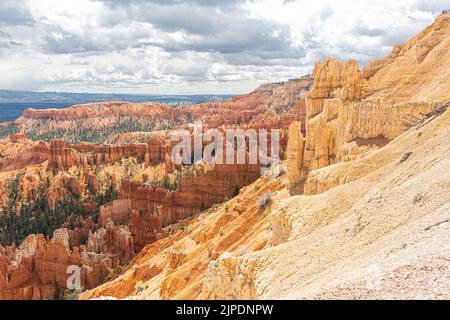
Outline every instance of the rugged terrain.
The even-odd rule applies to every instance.
[[[183,221],[238,194],[239,190],[257,179],[262,171],[259,164],[198,164],[187,166],[174,165],[171,154],[174,143],[167,128],[191,130],[192,122],[202,122],[204,129],[217,128],[223,132],[227,129],[279,129],[281,148],[286,150],[288,127],[292,121],[305,121],[305,98],[312,82],[311,78],[305,77],[297,80],[262,86],[250,94],[200,105],[173,107],[156,104],[130,104],[118,102],[85,105],[56,110],[27,110],[14,124],[21,133],[10,136],[0,141],[2,155],[0,165],[0,240],[3,245],[0,249],[2,280],[0,290],[2,299],[33,299],[66,298],[74,294],[65,290],[68,266],[74,265],[82,267],[81,280],[84,289],[92,288],[120,274],[133,257],[147,245],[187,227]],[[138,123],[155,124],[150,127],[140,127]],[[94,142],[86,132],[90,132],[96,136]],[[119,142],[114,144],[105,143],[112,140]]]
[[[82,295],[83,299],[112,297],[138,299],[324,299],[329,298],[346,299],[449,299],[450,275],[450,255],[449,160],[450,112],[447,107],[450,96],[450,18],[448,14],[439,17],[434,24],[402,46],[396,46],[391,55],[360,70],[356,61],[340,62],[330,59],[317,64],[314,73],[314,84],[306,101],[306,133],[301,122],[295,122],[290,126],[287,164],[273,168],[271,173],[242,190],[237,197],[187,222],[188,229],[149,245],[132,261],[122,276]],[[261,208],[261,202],[270,190],[271,201]]]
[[[188,222],[188,229],[146,247],[132,262],[126,272],[115,280],[82,295],[83,298],[108,297],[142,299],[323,299],[448,299],[450,248],[449,167],[450,111],[420,129],[413,128],[386,146],[361,159],[328,167],[315,175],[346,177],[348,181],[323,193],[312,195],[289,196],[287,175],[275,169],[272,176],[262,178],[244,189],[238,197]],[[272,194],[272,205],[262,211],[258,210],[258,198],[269,190]]]
[[[0,246],[0,299],[66,298],[71,293],[63,290],[68,265],[82,266],[83,299],[315,299],[338,298],[449,299],[450,277],[450,162],[450,14],[443,14],[428,28],[404,44],[395,46],[390,55],[361,69],[355,60],[341,62],[330,58],[316,64],[312,81],[307,77],[285,83],[264,85],[248,95],[205,104],[172,108],[161,105],[114,103],[78,106],[62,110],[29,110],[12,125],[18,133],[0,141],[0,199],[2,206],[2,239],[15,244]],[[281,129],[281,146],[287,158],[261,175],[259,165],[214,165],[176,166],[168,156],[172,146],[167,129],[186,128],[196,120],[204,122],[206,128],[230,128]],[[41,221],[52,227],[43,230]]]
[[[75,106],[63,109],[27,109],[16,121],[0,124],[0,138],[6,138],[10,133],[23,134],[36,140],[44,140],[48,142],[55,138],[62,138],[69,143],[92,142],[96,143],[115,142],[119,141],[122,134],[132,132],[146,132],[171,129],[188,124],[193,121],[201,121],[211,127],[218,127],[224,125],[259,125],[263,118],[274,124],[281,120],[279,116],[296,107],[303,97],[302,92],[309,87],[311,80],[308,76],[282,83],[264,85],[247,95],[237,96],[227,100],[220,100],[194,105],[174,107],[156,103],[130,103],[121,101],[96,103]],[[288,124],[290,117],[283,121]]]

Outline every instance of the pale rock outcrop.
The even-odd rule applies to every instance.
[[[202,293],[202,298],[212,300],[231,300],[235,299],[248,300],[257,299],[254,270],[255,268],[255,263],[250,258],[244,257],[236,257],[229,253],[225,253],[214,261],[210,263],[205,277],[203,290]]]
[[[305,173],[302,169],[304,148],[305,140],[301,132],[301,123],[298,121],[294,121],[289,127],[289,136],[287,150],[286,152],[287,156],[287,160],[289,171],[289,177],[291,193],[297,193],[303,188],[300,181],[304,181],[304,173]]]
[[[447,112],[418,130],[413,129],[401,135],[384,147],[369,154],[367,158],[318,169],[316,175],[320,172],[329,177],[348,176],[348,182],[342,185],[331,186],[322,193],[290,197],[275,207],[270,214],[272,230],[277,230],[272,241],[275,246],[250,254],[255,266],[252,280],[256,285],[256,299],[421,299],[447,299],[449,279],[447,273],[449,254],[450,217],[448,188],[449,184],[449,130],[450,109]],[[218,277],[209,277],[208,288],[220,287],[219,292],[240,291],[241,281],[238,277],[230,278],[230,282],[221,281],[221,277],[227,277],[228,267],[219,268],[211,264],[208,270]],[[247,262],[239,260],[240,266],[233,266],[232,270],[244,268]],[[233,298],[248,298],[246,291]],[[402,156],[411,153],[408,159]]]
[[[291,158],[288,170],[291,176],[292,194],[298,194],[304,192],[298,188],[304,184],[310,172],[339,162],[355,160],[362,157],[369,152],[382,147],[407,130],[421,119],[422,115],[435,109],[450,99],[450,74],[446,66],[450,64],[450,59],[448,55],[450,24],[450,18],[447,14],[438,17],[434,24],[402,46],[395,46],[391,54],[384,59],[369,64],[364,70],[360,70],[356,61],[341,62],[327,58],[323,63],[317,63],[314,70],[314,83],[306,103],[306,130],[304,152],[298,159],[297,163]],[[293,140],[292,145],[297,144],[299,129],[290,133]],[[431,55],[432,59],[424,58]]]
[[[131,260],[135,253],[133,236],[127,226],[115,226],[113,222],[109,220],[104,228],[101,228],[94,233],[90,232],[87,244],[87,250],[90,252],[94,252],[99,254],[103,253],[107,253],[115,255],[113,258],[116,263],[114,264],[126,265]]]

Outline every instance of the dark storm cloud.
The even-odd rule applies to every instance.
[[[354,0],[331,1],[321,0],[274,0],[270,1],[244,0],[34,0],[13,1],[2,0],[0,4],[0,69],[0,87],[14,83],[18,89],[23,88],[23,83],[40,82],[44,87],[68,89],[75,85],[82,90],[90,90],[91,86],[108,91],[114,88],[132,88],[137,85],[176,91],[200,84],[197,90],[242,90],[241,85],[245,80],[249,89],[257,82],[277,81],[303,75],[311,70],[316,60],[331,56],[342,59],[355,58],[363,65],[375,58],[380,58],[389,52],[394,44],[402,43],[431,22],[434,14],[442,9],[443,1],[427,0],[404,1],[387,9],[390,0],[373,0],[370,6]],[[220,83],[220,87],[209,87],[214,82]]]
[[[289,51],[291,42],[289,26],[263,20],[249,18],[239,5],[242,1],[160,1],[124,1],[105,1],[111,5],[121,5],[120,11],[127,17],[128,21],[137,21],[147,23],[164,32],[172,32],[182,31],[190,35],[197,36],[194,40],[187,42],[174,42],[162,44],[163,49],[176,51],[183,50],[214,51],[222,53],[233,53],[247,51],[257,54],[268,50],[274,52]]]
[[[18,1],[2,0],[0,7],[0,25],[31,25],[35,22],[26,6],[22,3]]]
[[[127,35],[127,39],[118,39],[112,34],[101,37],[94,37],[96,30],[91,33],[79,35],[69,33],[63,30],[53,30],[43,37],[43,47],[46,52],[61,53],[67,53],[92,52],[124,49],[128,47],[142,47],[146,45],[161,47],[168,52],[190,51],[209,52],[216,52],[226,55],[242,53],[252,54],[260,60],[300,57],[300,52],[292,50],[291,46],[292,40],[289,26],[270,21],[249,18],[239,5],[243,1],[138,1],[105,1],[103,2],[110,6],[110,11],[106,11],[100,18],[100,22],[104,27],[111,26],[122,28],[139,23],[140,29],[130,28]],[[181,32],[187,36],[177,40],[156,38],[144,30],[146,23],[150,27],[156,28],[161,35],[169,35],[177,32]]]

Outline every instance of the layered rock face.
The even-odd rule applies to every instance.
[[[41,164],[49,159],[49,147],[48,143],[42,141],[34,142],[28,139],[23,135],[16,135],[0,141],[0,172],[4,172],[18,170],[25,168],[29,166]]]
[[[24,241],[23,247],[37,239],[38,253],[30,254],[29,263],[21,265],[14,258],[16,247],[2,248],[2,279],[7,279],[0,284],[1,298],[36,299],[54,297],[59,286],[65,288],[66,270],[72,263],[82,265],[83,288],[90,288],[101,283],[117,266],[126,266],[141,249],[176,232],[174,224],[183,222],[216,204],[234,196],[239,189],[253,182],[260,174],[260,165],[214,165],[196,164],[192,172],[184,172],[177,182],[176,190],[170,191],[159,186],[161,177],[169,176],[172,181],[185,167],[172,164],[171,153],[175,142],[169,139],[171,129],[191,129],[191,143],[195,143],[192,128],[193,122],[201,122],[205,131],[215,127],[223,134],[230,129],[280,130],[280,147],[283,152],[287,146],[289,124],[295,120],[300,122],[303,132],[305,127],[306,107],[304,100],[312,82],[310,76],[296,80],[262,86],[250,94],[193,106],[169,107],[151,103],[137,104],[121,102],[102,103],[78,106],[60,110],[27,110],[15,123],[19,130],[36,139],[47,139],[53,135],[65,138],[42,142],[33,142],[21,134],[0,141],[0,171],[5,171],[0,180],[0,198],[2,205],[7,204],[10,178],[20,176],[18,195],[25,203],[33,203],[42,192],[51,208],[68,199],[79,201],[86,215],[100,210],[98,224],[89,218],[66,222],[68,238],[58,233],[52,241],[35,234]],[[110,187],[120,188],[119,199],[103,206],[98,205],[96,197]],[[173,253],[168,264],[175,267],[183,263],[185,255]],[[17,276],[22,271],[22,281],[10,281],[11,275]],[[174,294],[171,288],[163,294],[168,297]],[[271,138],[269,134],[267,143],[270,155]],[[169,286],[176,279],[168,279],[165,286]],[[26,169],[29,173],[23,175],[18,169]],[[213,251],[210,256],[216,256],[220,251]],[[119,145],[107,142],[122,141]],[[202,269],[206,270],[207,264],[203,262]],[[203,149],[209,143],[203,140]]]
[[[280,121],[288,124],[295,118],[299,118],[298,120],[304,121],[304,109],[300,110],[296,109],[301,105],[310,87],[313,80],[309,77],[301,78],[282,83],[262,85],[254,91],[247,95],[237,96],[225,101],[204,103],[199,105],[186,107],[194,119],[202,122],[205,126],[213,128],[222,126],[243,126],[247,125],[256,127],[273,123],[274,125]]]
[[[121,134],[129,132],[144,132],[170,129],[180,124],[185,123],[190,120],[190,114],[179,108],[152,103],[102,102],[75,106],[63,109],[57,109],[39,110],[29,109],[24,112],[20,118],[10,124],[14,130],[25,134],[35,140],[44,140],[48,142],[55,138],[63,138],[66,142],[76,144],[84,142],[101,143],[109,142],[114,143],[119,139]]]
[[[64,171],[74,167],[79,167],[86,168],[91,166],[110,165],[126,158],[132,158],[136,159],[137,163],[144,163],[148,165],[155,164],[165,161],[167,152],[169,148],[166,144],[166,140],[160,140],[156,138],[151,138],[147,144],[102,145],[84,143],[76,145],[69,145],[63,140],[53,140],[50,144],[50,154],[48,162],[48,167]]]
[[[433,299],[448,298],[449,224],[449,128],[450,110],[445,110],[418,126],[408,128],[422,119],[420,114],[433,110],[450,99],[450,44],[449,15],[439,16],[435,24],[402,46],[396,46],[389,57],[360,70],[356,61],[340,62],[330,59],[317,64],[314,73],[315,82],[306,102],[305,124],[298,118],[290,125],[287,152],[287,174],[282,170],[269,177],[262,177],[253,184],[242,189],[238,196],[185,222],[186,228],[146,246],[135,258],[123,276],[82,295],[83,299],[107,297],[145,299],[316,299],[324,298],[374,299]],[[291,197],[288,189],[293,193],[303,194]],[[143,290],[135,290],[137,282]],[[143,209],[148,201],[141,201]]]
[[[179,115],[176,109],[171,108],[167,106],[156,103],[130,103],[118,101],[98,103],[74,106],[69,108],[61,109],[27,109],[20,118],[15,121],[16,123],[20,124],[28,119],[32,119],[36,120],[40,119],[53,120],[59,122],[74,120],[85,120],[93,117],[101,119],[108,119],[112,117],[127,116],[134,114],[144,117],[153,116],[155,115],[163,117],[167,115],[175,117]]]
[[[29,109],[25,111],[21,117],[13,122],[20,132],[25,132],[28,136],[46,139],[64,136],[65,141],[73,143],[88,142],[104,143],[120,140],[120,135],[132,132],[145,132],[172,129],[196,121],[201,121],[205,127],[214,128],[225,126],[245,125],[283,122],[288,123],[293,116],[289,114],[291,109],[298,105],[304,98],[311,84],[312,80],[309,76],[284,83],[272,84],[262,86],[250,94],[233,97],[224,101],[214,101],[197,105],[171,107],[153,103],[136,103],[118,102],[96,103],[55,110],[39,110]]]
[[[69,234],[67,229],[60,229],[55,231],[52,239],[48,241],[41,235],[29,235],[18,248],[12,247],[0,248],[0,299],[5,300],[29,300],[54,299],[67,285],[68,277],[72,274],[68,273],[68,266],[79,267],[81,284],[83,288],[92,288],[101,283],[103,276],[108,274],[113,266],[113,261],[105,255],[100,255],[87,252],[85,246],[70,248],[69,243]]]
[[[190,176],[182,177],[177,191],[171,191],[151,185],[127,181],[122,182],[120,197],[126,201],[129,199],[129,211],[128,220],[124,223],[129,226],[134,239],[136,248],[140,249],[147,244],[158,240],[163,236],[162,228],[188,218],[216,204],[223,202],[226,197],[231,198],[234,192],[255,180],[260,173],[259,165],[222,165],[215,165],[211,168],[197,170]],[[122,214],[112,219],[116,223],[123,223],[124,215]]]
[[[443,15],[437,19],[436,23],[402,46],[396,46],[386,59],[369,64],[364,70],[360,70],[356,61],[341,62],[331,59],[316,64],[314,71],[314,83],[306,103],[306,133],[304,140],[298,137],[299,128],[290,130],[292,140],[289,148],[292,156],[289,168],[292,189],[294,194],[303,193],[302,187],[309,172],[338,162],[354,160],[372,150],[382,147],[420,120],[421,115],[435,109],[450,99],[449,73],[446,67],[450,61],[446,51],[449,45],[450,19],[448,15]],[[424,46],[429,50],[424,57]],[[434,83],[441,83],[437,88]],[[406,65],[410,71],[406,72]]]

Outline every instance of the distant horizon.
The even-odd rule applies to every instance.
[[[193,95],[181,94],[177,95],[173,94],[164,95],[138,94],[94,93],[55,92],[42,92],[24,91],[6,90],[0,89],[0,123],[14,121],[22,115],[24,110],[29,108],[38,109],[62,109],[77,105],[108,102],[115,101],[122,101],[132,103],[158,103],[170,106],[189,105],[193,105],[215,100],[225,100],[236,95],[220,94],[197,94]]]
[[[147,96],[151,97],[160,96],[229,96],[229,97],[241,95],[248,94],[259,88],[260,86],[268,84],[286,83],[287,82],[304,78],[305,77],[312,76],[311,73],[307,73],[294,78],[276,81],[262,82],[257,84],[254,88],[247,91],[228,93],[227,92],[221,93],[205,93],[201,92],[197,93],[185,93],[181,92],[175,93],[137,93],[123,92],[125,93],[117,92],[105,92],[83,91],[51,91],[43,90],[45,91],[23,90],[13,90],[2,88],[0,88],[0,92],[30,93],[43,94],[74,94],[97,95],[113,95],[136,96]]]
[[[244,93],[201,93],[203,92],[197,93],[132,93],[128,92],[124,93],[106,92],[81,91],[80,92],[74,91],[45,91],[23,90],[13,90],[0,88],[0,92],[30,93],[43,94],[69,94],[92,95],[112,95],[135,96],[147,96],[151,97],[158,96],[232,96],[246,94]],[[246,92],[246,93],[250,93],[252,91]],[[256,90],[259,86],[255,87]]]

